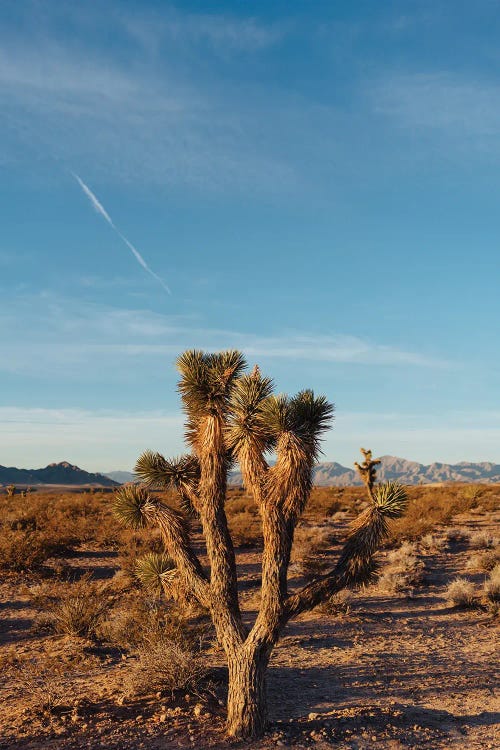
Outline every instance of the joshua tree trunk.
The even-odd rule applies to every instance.
[[[249,648],[244,645],[228,657],[229,679],[227,710],[227,733],[231,736],[242,738],[249,738],[261,736],[265,730],[267,723],[266,675],[269,657],[268,653],[262,648]]]

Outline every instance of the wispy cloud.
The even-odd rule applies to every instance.
[[[172,8],[162,9],[161,15],[149,12],[137,14],[119,13],[118,18],[124,28],[131,37],[140,41],[147,50],[155,49],[166,43],[184,46],[201,45],[208,45],[215,54],[223,56],[240,52],[250,53],[262,50],[277,44],[286,36],[287,29],[284,23],[263,23],[252,17],[240,18],[226,14],[210,13],[184,13]]]
[[[180,412],[173,414],[157,411],[139,412],[86,410],[73,408],[55,409],[0,407],[0,448],[3,465],[19,465],[19,454],[22,453],[22,467],[27,468],[38,468],[54,461],[68,460],[84,468],[104,471],[116,468],[132,468],[138,456],[146,447],[159,448],[170,454],[177,454],[183,451],[183,418]]]
[[[10,336],[3,345],[10,355],[0,360],[0,370],[11,372],[53,372],[82,377],[103,377],[110,368],[116,377],[136,377],[139,371],[172,359],[186,347],[213,350],[236,348],[243,350],[250,360],[259,358],[271,362],[301,361],[305,363],[328,363],[341,365],[404,368],[426,368],[442,370],[456,366],[441,358],[364,339],[355,335],[335,334],[325,335],[284,330],[278,335],[269,336],[203,325],[195,318],[169,316],[142,309],[123,309],[81,302],[77,304],[53,295],[47,294],[39,297],[19,297],[13,306],[8,305],[0,315],[0,323]],[[98,373],[91,363],[99,360]],[[119,362],[128,364],[125,368],[116,367]],[[17,331],[18,321],[22,321],[22,330]],[[27,341],[26,331],[32,333]]]
[[[0,407],[0,449],[3,465],[21,465],[26,468],[37,468],[54,461],[68,460],[88,470],[132,469],[136,459],[145,448],[159,449],[167,455],[174,455],[183,451],[183,415],[179,412],[146,411],[90,410],[72,408],[50,409],[19,407]],[[497,448],[500,437],[499,414],[466,412],[412,414],[405,413],[383,414],[373,412],[357,413],[339,409],[333,430],[327,434],[324,449],[325,460],[335,460],[349,467],[357,457],[360,444],[369,443],[378,455],[390,454],[427,463],[438,461],[454,463],[464,460],[499,462]]]
[[[475,150],[486,148],[500,149],[500,86],[486,81],[476,80],[444,72],[439,73],[432,72],[387,77],[374,86],[371,93],[376,111],[395,119],[408,128],[431,131],[445,136],[449,145],[465,142]]]
[[[63,38],[58,28],[56,11],[41,29],[25,21],[29,28],[21,35],[16,27],[0,31],[0,156],[12,161],[46,160],[48,154],[63,165],[86,163],[86,177],[106,176],[106,180],[143,181],[157,185],[186,185],[203,190],[242,189],[265,189],[273,193],[291,189],[298,182],[290,159],[274,150],[276,123],[287,119],[289,130],[303,109],[292,104],[284,114],[276,99],[261,101],[261,92],[236,85],[219,76],[220,68],[238,51],[262,50],[279,38],[279,31],[251,19],[236,19],[219,16],[164,12],[160,21],[146,13],[118,13],[111,5],[102,12],[102,28],[112,28],[128,51],[125,65],[105,47],[86,46],[86,35],[80,29],[91,28],[96,19],[83,19],[72,32],[79,42],[69,45],[70,32]],[[206,44],[219,52],[206,63]],[[294,129],[297,143],[303,139],[303,127]],[[158,45],[161,49],[160,61],[154,50]],[[265,106],[266,119],[260,115]]]
[[[168,294],[172,293],[164,281],[149,267],[140,253],[135,247],[122,233],[115,224],[96,196],[88,186],[76,173],[72,173],[74,178],[76,179],[83,191],[90,201],[95,210],[104,218],[131,251],[137,261],[142,267],[148,273],[156,280],[157,280]]]

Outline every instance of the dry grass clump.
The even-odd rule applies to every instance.
[[[323,613],[332,616],[348,615],[352,609],[353,593],[345,589],[338,592],[325,602],[318,607],[318,610]]]
[[[475,602],[475,589],[473,584],[468,580],[457,576],[448,586],[445,593],[445,598],[449,605],[458,608],[466,608],[474,606]]]
[[[479,551],[472,554],[468,559],[466,563],[467,569],[487,572],[492,570],[500,561],[500,547],[495,549],[488,549]]]
[[[471,533],[469,539],[469,546],[473,549],[492,549],[495,545],[495,540],[493,536],[484,530],[480,530]]]
[[[424,579],[425,565],[418,555],[416,543],[405,542],[398,548],[390,551],[387,555],[387,560],[382,572],[377,581],[377,587],[380,592],[391,594],[409,591],[418,586],[422,585]]]
[[[321,574],[328,568],[329,562],[326,556],[327,551],[331,548],[332,540],[332,535],[331,528],[327,526],[316,525],[307,525],[303,523],[299,525],[296,529],[291,559],[296,565],[300,573],[307,578],[313,578]]]
[[[96,636],[98,628],[108,607],[108,603],[102,600],[97,596],[79,594],[66,597],[56,608],[53,615],[54,629],[55,633],[65,634],[78,637],[92,638]]]
[[[92,581],[90,573],[85,575],[78,581],[74,583],[50,582],[43,582],[28,589],[28,594],[36,606],[42,610],[35,622],[36,629],[49,631],[55,633],[87,638],[97,638],[99,627],[111,605],[113,598],[109,585]]]
[[[197,693],[207,675],[207,666],[202,654],[161,636],[144,639],[137,652],[137,660],[133,665],[125,685],[125,693],[129,695],[139,695],[161,690],[173,695],[177,691]]]
[[[500,564],[497,564],[493,569],[484,584],[484,592],[487,598],[491,603],[498,604],[500,601]]]
[[[446,538],[442,536],[435,535],[435,534],[430,533],[424,535],[419,541],[419,545],[422,551],[428,554],[435,554],[442,551],[446,546]]]
[[[68,703],[68,692],[60,676],[49,666],[33,662],[26,662],[20,666],[15,680],[25,695],[29,696],[32,705],[31,708],[37,713],[52,713],[59,707]]]

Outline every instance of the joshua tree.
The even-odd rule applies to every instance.
[[[179,388],[186,416],[186,440],[192,453],[169,461],[160,454],[148,451],[139,458],[135,470],[143,485],[127,485],[116,492],[115,509],[120,519],[136,529],[152,523],[160,528],[166,552],[175,565],[180,584],[210,613],[218,640],[225,652],[229,671],[227,734],[246,738],[261,735],[266,726],[266,672],[271,652],[289,619],[311,609],[346,587],[367,582],[374,575],[374,554],[388,529],[386,520],[400,516],[407,500],[402,486],[392,483],[375,487],[375,464],[370,451],[364,451],[364,463],[359,467],[371,505],[355,520],[334,569],[293,593],[288,592],[287,575],[295,527],[308,501],[312,486],[313,467],[318,457],[321,437],[332,421],[333,407],[325,398],[305,389],[293,397],[273,394],[273,383],[256,368],[245,374],[245,360],[238,350],[212,354],[188,350],[176,360],[180,376]],[[251,626],[245,625],[240,608],[235,555],[225,510],[228,469],[239,462],[245,488],[251,493],[260,512],[263,534],[261,608]],[[205,571],[191,544],[188,519],[191,513],[199,517],[206,545],[209,569]],[[182,511],[172,509],[153,495],[154,489],[176,487]],[[173,572],[169,561],[162,584],[171,580]],[[273,452],[276,461],[270,466],[265,456]]]

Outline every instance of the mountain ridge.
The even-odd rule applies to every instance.
[[[104,474],[88,472],[66,461],[52,463],[43,468],[37,469],[20,469],[13,467],[0,466],[0,485],[18,484],[31,486],[50,485],[80,486],[87,485],[105,487],[113,487],[119,484]]]
[[[381,464],[378,468],[377,476],[380,481],[397,480],[408,485],[435,484],[448,482],[477,483],[500,483],[500,465],[490,461],[478,462],[461,461],[455,464],[436,462],[427,465],[395,456],[385,455],[380,457]],[[66,461],[52,464],[40,469],[22,469],[0,466],[0,485],[16,484],[29,485],[69,485],[73,486],[90,485],[112,487],[124,483],[136,481],[133,472],[121,471],[112,471],[104,473],[96,473],[88,472]],[[315,468],[313,481],[316,486],[345,486],[360,485],[361,482],[355,470],[333,461],[320,462]],[[229,481],[230,485],[241,485],[242,481],[240,472],[236,470],[230,473]]]
[[[472,462],[462,461],[456,464],[448,464],[441,462],[434,462],[428,465],[395,456],[385,455],[380,457],[382,463],[378,468],[378,477],[380,481],[397,480],[410,485],[456,482],[500,483],[500,465],[493,462]],[[336,462],[320,462],[314,469],[314,485],[319,486],[343,486],[362,485],[355,469],[346,467]],[[106,474],[117,481],[134,481],[135,477],[132,472],[117,471]],[[230,472],[229,482],[232,486],[242,484],[241,473],[237,470]]]

